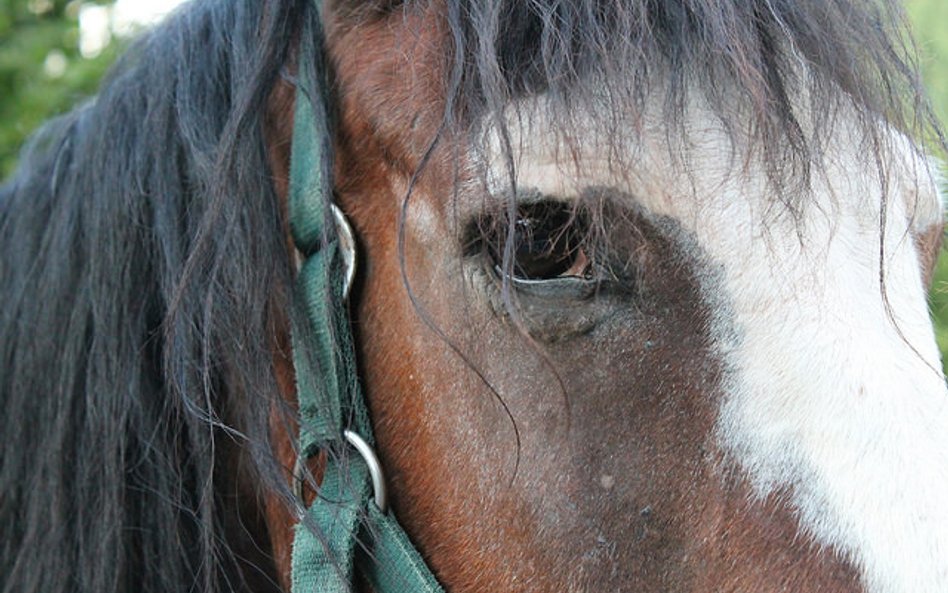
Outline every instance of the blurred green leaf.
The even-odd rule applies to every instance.
[[[115,41],[100,55],[91,59],[83,58],[78,49],[79,29],[77,17],[79,3],[62,0],[0,0],[0,179],[7,177],[15,167],[19,150],[26,139],[42,122],[54,115],[66,112],[82,100],[94,94],[100,79],[122,48],[121,42]]]
[[[937,114],[942,122],[948,122],[948,3],[944,0],[909,0],[907,6],[909,15],[921,56],[922,75]],[[948,308],[948,258],[943,254],[938,263],[930,296],[931,310],[935,325],[936,336],[942,355],[943,365],[948,372]],[[942,192],[948,192],[948,187],[944,187]]]

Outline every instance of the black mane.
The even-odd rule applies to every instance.
[[[203,0],[188,5],[138,41],[113,71],[96,99],[41,129],[26,151],[18,174],[0,190],[0,403],[4,411],[0,490],[0,586],[3,593],[85,591],[239,591],[268,586],[265,542],[250,540],[261,491],[287,488],[269,446],[268,416],[277,393],[271,352],[283,312],[295,310],[282,216],[267,159],[264,129],[265,104],[303,20],[317,18],[311,0]],[[448,0],[448,22],[455,47],[445,127],[465,126],[483,114],[498,114],[514,99],[544,91],[563,114],[606,94],[616,104],[641,106],[657,77],[667,82],[664,102],[670,127],[681,121],[686,88],[699,88],[724,121],[763,148],[777,178],[787,172],[789,161],[811,163],[833,106],[852,105],[871,133],[884,121],[915,136],[941,135],[921,92],[899,9],[879,0]],[[356,18],[380,18],[429,0],[338,0]],[[819,108],[815,136],[803,131],[790,99],[803,88]],[[727,102],[736,90],[744,103],[738,111]],[[605,83],[591,90],[589,79]]]
[[[279,481],[268,445],[267,418],[272,395],[278,393],[271,366],[275,322],[270,312],[287,309],[285,289],[291,279],[280,211],[271,180],[263,131],[264,105],[284,63],[294,28],[311,13],[306,2],[238,2],[218,0],[191,4],[138,41],[112,72],[97,98],[41,130],[25,153],[19,173],[0,192],[0,300],[0,400],[4,408],[0,511],[0,584],[3,592],[244,590],[244,580],[262,581],[239,556],[262,554],[252,546],[241,546],[260,494],[246,484]],[[237,471],[257,477],[238,481]],[[242,499],[249,514],[233,503]]]

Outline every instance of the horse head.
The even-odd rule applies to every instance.
[[[94,525],[88,512],[68,519],[67,488],[52,487],[58,519],[43,519],[22,485],[3,502],[4,518],[33,509],[2,533],[24,551],[4,551],[12,590],[53,577],[28,572],[55,565],[61,583],[187,582],[202,577],[205,590],[266,588],[253,573],[290,588],[294,538],[309,532],[330,552],[332,539],[300,515],[323,502],[324,473],[338,451],[300,452],[300,354],[292,198],[301,100],[322,106],[333,201],[354,228],[359,270],[344,310],[351,321],[357,365],[392,512],[446,591],[580,591],[938,593],[948,589],[948,399],[925,298],[943,232],[936,165],[923,148],[927,133],[940,139],[913,75],[896,8],[876,3],[732,0],[718,2],[382,0],[272,1],[250,8],[208,4],[187,8],[148,38],[95,104],[44,139],[56,149],[2,196],[6,254],[19,245],[90,272],[57,278],[27,257],[3,272],[12,298],[4,322],[4,401],[64,428],[38,470],[21,461],[4,464],[4,484],[80,484],[80,497],[109,516],[99,532],[121,559],[121,573],[91,568],[84,582],[41,549],[53,539],[77,561],[96,551],[78,527]],[[64,358],[48,358],[32,331],[56,326],[29,295],[63,304],[72,293],[79,300],[54,307],[73,333]],[[111,206],[86,213],[62,201],[97,189],[75,162],[96,164],[110,178]],[[99,444],[103,473],[86,463],[66,467],[67,451]],[[93,390],[134,383],[132,398],[97,400]],[[109,420],[123,427],[114,441],[81,436]],[[65,399],[56,405],[34,402],[45,380]],[[147,283],[142,304],[112,274]],[[15,218],[37,191],[51,205]],[[97,264],[94,239],[107,242],[108,265]],[[323,84],[310,94],[298,92],[306,75]],[[157,166],[148,157],[174,148],[173,158]],[[174,536],[153,534],[161,520],[175,526]],[[137,253],[104,232],[113,224]],[[58,375],[40,378],[56,360],[68,362]],[[201,111],[213,103],[230,109],[214,118]],[[105,123],[130,126],[113,140]],[[78,408],[83,431],[68,418]]]

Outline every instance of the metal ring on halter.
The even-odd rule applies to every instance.
[[[383,514],[387,512],[388,508],[387,489],[383,470],[380,462],[374,450],[359,434],[346,429],[343,433],[345,438],[360,454],[367,466],[372,480],[375,504]],[[297,459],[293,476],[293,491],[296,499],[303,502],[304,464],[306,460],[301,454]]]
[[[357,250],[354,232],[345,215],[337,205],[330,204],[333,215],[341,253],[345,269],[343,292],[343,298],[348,299],[355,278],[357,265]],[[301,269],[304,262],[304,255],[297,249],[295,253],[295,263],[297,272]]]
[[[339,207],[334,204],[330,204],[335,221],[335,224],[338,235],[340,247],[345,267],[344,287],[343,294],[344,299],[348,299],[355,278],[357,262],[356,251],[356,244],[354,232],[346,217]]]

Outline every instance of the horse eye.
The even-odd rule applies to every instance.
[[[546,201],[520,207],[512,236],[508,239],[513,241],[512,279],[521,282],[540,282],[563,278],[590,279],[592,265],[586,250],[583,245],[588,229],[585,218],[581,213],[574,212],[570,205],[560,202]],[[503,253],[506,231],[496,240],[491,242],[490,255],[497,269],[503,271]]]

